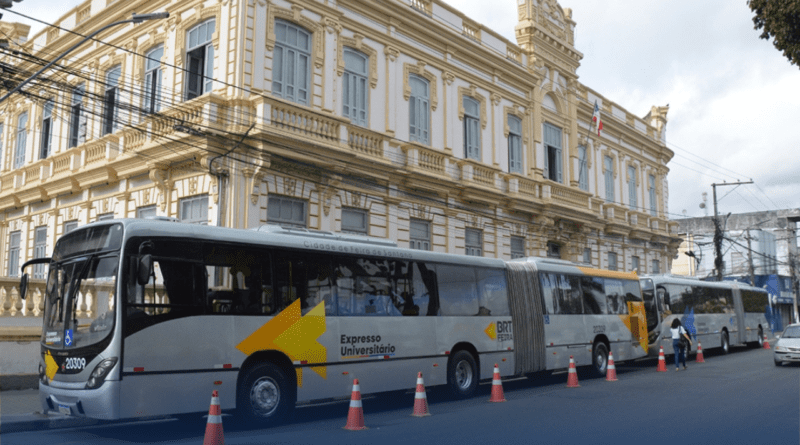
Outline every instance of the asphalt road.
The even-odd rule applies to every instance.
[[[427,394],[431,417],[412,418],[413,390],[366,397],[363,402],[366,431],[348,431],[341,428],[346,424],[349,405],[347,401],[298,409],[294,420],[286,425],[263,429],[242,425],[232,416],[223,417],[225,443],[229,445],[278,443],[317,444],[427,443],[444,444],[653,444],[696,443],[711,444],[800,443],[800,369],[797,365],[774,367],[771,349],[735,349],[728,356],[706,352],[706,363],[688,362],[689,370],[656,372],[656,360],[617,365],[618,382],[610,382],[579,372],[580,388],[566,388],[567,373],[503,382],[506,403],[489,403],[491,384],[482,385],[474,398],[453,401],[442,389],[429,389]],[[5,433],[0,438],[1,444],[134,444],[141,443],[198,444],[204,442],[205,419],[194,417],[136,422],[98,423],[90,426]]]

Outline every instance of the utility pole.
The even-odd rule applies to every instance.
[[[714,236],[715,256],[715,260],[714,262],[718,282],[723,280],[722,240],[723,238],[723,231],[719,220],[718,213],[716,186],[723,186],[752,184],[753,180],[747,182],[717,183],[712,184],[714,207],[714,221],[715,231]]]
[[[752,239],[750,235],[750,231],[749,227],[746,231],[747,235],[746,235],[748,254],[748,262],[749,268],[750,282],[751,286],[755,286],[754,268],[752,255],[751,242]]]
[[[133,13],[131,19],[123,20],[111,23],[93,32],[59,55],[34,74],[18,84],[12,89],[0,98],[0,103],[4,102],[8,98],[37,77],[60,60],[87,41],[91,39],[98,34],[107,29],[119,25],[129,23],[138,24],[150,20],[154,20],[165,19],[169,17],[169,12],[157,12],[153,13],[138,14]],[[0,6],[4,7],[9,3],[5,0],[0,0]]]
[[[792,314],[796,323],[800,315],[798,315],[798,287],[800,287],[796,276],[796,272],[795,255],[789,254],[789,260],[791,279],[793,295],[793,305],[794,313]]]

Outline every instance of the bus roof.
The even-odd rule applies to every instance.
[[[699,278],[668,274],[661,274],[657,275],[642,275],[640,279],[652,279],[655,285],[662,284],[677,284],[699,286],[718,288],[738,288],[742,289],[767,292],[766,289],[755,287],[745,283],[731,280],[717,281],[706,281]]]
[[[498,268],[504,268],[505,262],[500,259],[416,250],[398,247],[393,241],[370,237],[329,232],[279,227],[274,225],[262,226],[256,229],[238,229],[177,222],[173,220],[143,218],[145,219],[119,219],[94,222],[78,228],[77,230],[103,225],[122,224],[125,240],[135,236],[154,237],[167,237],[261,246],[271,246],[311,251],[404,259]]]
[[[606,270],[591,267],[561,259],[534,257],[528,257],[511,261],[516,262],[523,262],[534,263],[537,269],[545,272],[564,273],[627,280],[637,280],[640,278],[633,272],[626,272]]]

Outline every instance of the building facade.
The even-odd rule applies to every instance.
[[[393,239],[402,247],[502,258],[552,256],[605,268],[653,273],[667,271],[680,241],[668,216],[667,164],[674,154],[665,144],[668,107],[654,107],[640,118],[577,80],[582,55],[575,47],[572,13],[553,0],[520,0],[515,44],[443,2],[432,0],[359,1],[355,0],[131,0],[87,0],[50,27],[29,38],[25,27],[2,22],[18,53],[0,52],[0,63],[14,68],[18,82],[95,30],[138,13],[167,11],[170,18],[111,27],[70,54],[64,61],[0,105],[0,270],[7,276],[2,310],[13,315],[22,307],[13,290],[22,262],[51,253],[55,239],[78,226],[106,218],[170,216],[186,222],[244,228],[274,223]]]
[[[800,209],[785,209],[772,211],[757,212],[720,216],[722,233],[721,249],[723,264],[723,279],[740,281],[766,288],[770,293],[777,318],[776,330],[797,319],[797,300],[798,254],[797,223],[800,219]],[[715,230],[713,217],[678,219],[678,234],[683,240],[678,250],[678,255],[672,264],[672,274],[694,276],[703,279],[716,279],[714,238]]]

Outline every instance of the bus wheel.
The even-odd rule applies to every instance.
[[[451,357],[448,363],[448,371],[447,378],[450,389],[455,396],[459,398],[465,398],[471,396],[475,391],[478,385],[479,376],[475,359],[468,351],[460,350]]]
[[[723,331],[721,335],[721,346],[723,353],[724,354],[728,354],[730,350],[729,339],[727,331]]]
[[[596,342],[593,348],[592,359],[593,369],[599,376],[604,377],[606,374],[608,362],[608,349],[604,342]]]
[[[237,408],[246,419],[259,423],[276,423],[288,418],[295,406],[295,391],[290,385],[291,381],[280,367],[272,363],[261,363],[250,369],[242,380],[238,393]]]
[[[762,327],[759,327],[758,332],[758,342],[757,340],[758,347],[759,349],[763,348],[764,335]]]

